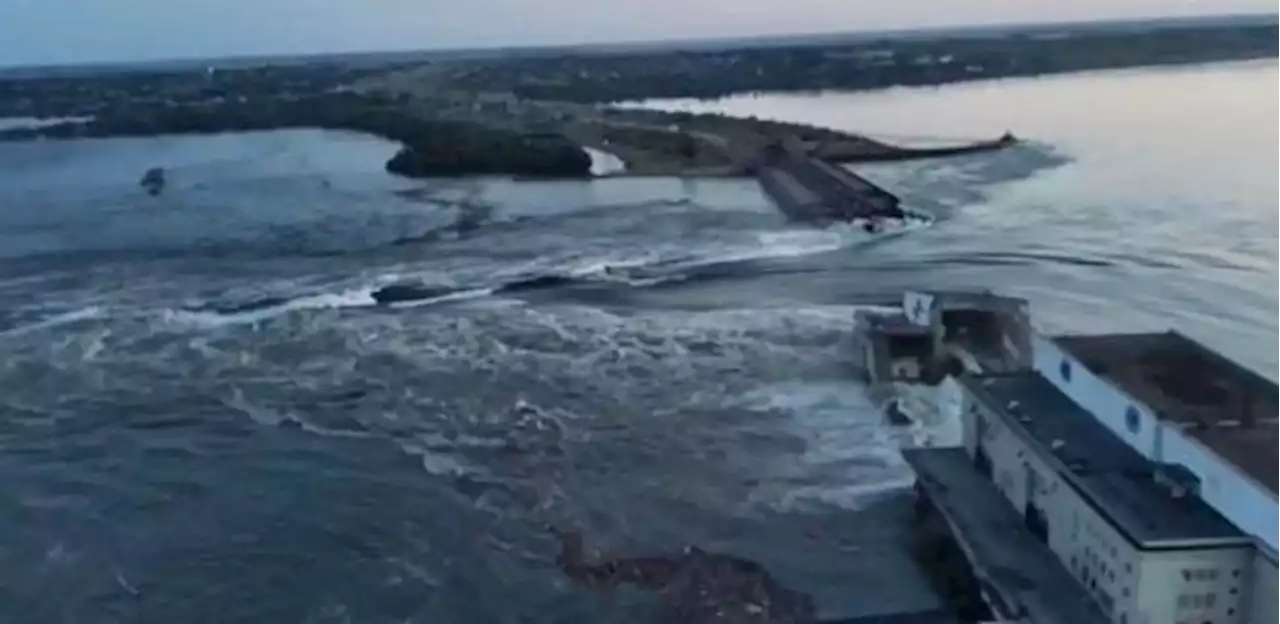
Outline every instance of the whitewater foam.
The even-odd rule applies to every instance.
[[[257,424],[269,427],[276,427],[291,423],[306,432],[323,437],[338,438],[370,438],[374,435],[367,430],[345,429],[338,429],[316,425],[302,416],[291,411],[274,409],[256,404],[247,399],[240,388],[233,388],[231,397],[223,399],[222,403],[228,407],[244,414]]]
[[[82,321],[101,318],[105,316],[105,310],[97,305],[83,308],[55,315],[33,323],[16,327],[0,332],[0,338],[12,338],[43,330],[54,328]]]
[[[375,289],[367,288],[344,291],[337,293],[326,293],[300,297],[288,300],[279,304],[249,311],[226,313],[211,311],[165,309],[161,316],[165,322],[177,325],[201,327],[217,327],[240,324],[253,324],[296,311],[362,307],[371,307],[377,304],[372,295]]]
[[[462,301],[486,297],[494,294],[495,288],[477,288],[456,291],[434,297],[407,301],[403,301],[391,303],[388,307],[399,309],[405,309],[433,305],[442,303]]]
[[[776,474],[761,479],[767,486],[754,494],[755,498],[773,498],[772,504],[787,509],[813,502],[859,510],[884,494],[896,491],[910,484],[911,478],[900,455],[894,433],[883,425],[876,407],[865,395],[860,385],[847,379],[817,382],[792,382],[769,385],[744,396],[748,405],[789,414],[787,430],[805,440],[805,450],[785,465],[768,468]],[[769,481],[779,479],[787,487],[780,489]]]
[[[932,224],[932,218],[923,215],[915,218],[877,224],[881,229],[875,233],[867,233],[864,228],[869,221],[855,220],[851,222],[834,224],[823,229],[766,230],[754,233],[754,241],[741,244],[730,245],[725,249],[709,253],[703,256],[676,263],[679,267],[694,267],[712,264],[783,258],[793,258],[832,252],[872,238],[905,233],[928,227]]]

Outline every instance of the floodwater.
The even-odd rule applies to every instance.
[[[303,131],[243,135],[0,145],[0,471],[7,476],[0,526],[8,537],[0,565],[0,620],[32,622],[641,622],[652,605],[630,592],[603,596],[570,586],[555,569],[548,525],[582,527],[591,544],[615,553],[647,554],[691,544],[759,559],[791,586],[813,592],[824,614],[852,615],[930,608],[935,600],[905,552],[910,474],[898,452],[904,437],[884,427],[850,375],[852,311],[895,298],[904,288],[986,287],[1030,297],[1038,324],[1051,331],[1180,329],[1275,378],[1277,243],[1276,66],[1273,62],[1085,74],[862,94],[744,97],[699,106],[834,125],[887,136],[981,138],[1011,130],[1029,142],[1002,153],[861,169],[936,218],[931,224],[871,236],[855,229],[812,230],[785,224],[751,181],[646,179],[524,183],[498,179],[416,182],[391,179],[381,168],[396,146],[363,136]],[[374,305],[375,288],[408,282],[429,286],[440,295],[395,308]],[[148,198],[136,181],[152,165],[168,169],[166,193]]]

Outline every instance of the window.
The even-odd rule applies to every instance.
[[[1208,568],[1200,569],[1184,569],[1182,573],[1185,581],[1213,581],[1218,579],[1219,573],[1218,569]]]
[[[1067,382],[1071,382],[1072,368],[1070,362],[1064,359],[1060,362],[1059,372],[1062,379]]]
[[[1136,408],[1130,405],[1126,410],[1125,415],[1125,419],[1126,425],[1129,431],[1136,434],[1140,428],[1141,419],[1140,414]]]
[[[1179,609],[1203,609],[1212,608],[1216,603],[1216,594],[1209,593],[1207,594],[1183,594],[1178,597],[1177,604]]]

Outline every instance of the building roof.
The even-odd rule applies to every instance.
[[[1078,359],[1093,373],[1108,380],[1137,400],[1151,408],[1161,420],[1175,425],[1275,494],[1277,489],[1280,440],[1277,423],[1280,402],[1277,384],[1177,332],[1053,337],[1057,345]]]
[[[903,457],[916,474],[918,487],[948,524],[953,536],[968,560],[994,618],[1003,621],[1034,622],[1038,624],[1090,624],[1110,621],[1082,584],[1077,582],[1058,557],[1028,529],[1020,513],[1012,507],[991,481],[973,467],[973,463],[963,449],[957,448],[904,449]]]
[[[1030,443],[1040,456],[1055,459],[1064,478],[1096,510],[1139,548],[1168,548],[1250,543],[1248,538],[1230,522],[1194,495],[1176,498],[1155,479],[1159,465],[1145,458],[1118,438],[1091,415],[1037,373],[1025,372],[1006,376],[962,379],[961,383],[984,404],[1002,416],[1006,424]]]

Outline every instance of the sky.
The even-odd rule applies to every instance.
[[[1090,20],[1094,19],[1276,12],[1276,0],[678,0],[335,0],[0,0],[0,66],[132,61],[248,55],[536,45],[900,29],[962,25]]]

